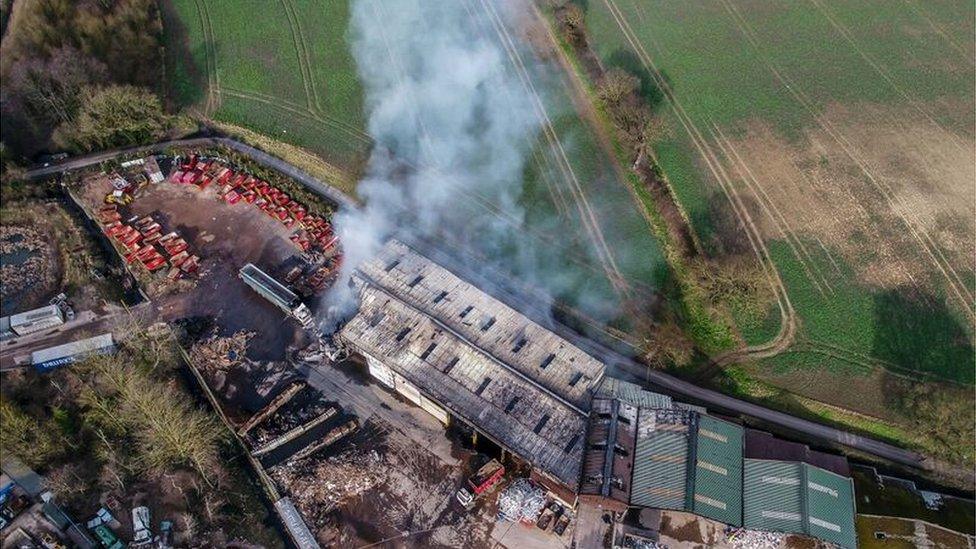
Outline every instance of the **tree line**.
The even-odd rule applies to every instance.
[[[4,160],[30,158],[40,152],[66,151],[75,153],[143,143],[161,138],[171,127],[172,119],[165,113],[158,94],[162,84],[162,27],[157,4],[154,0],[33,0],[15,3],[7,23],[0,51],[0,132],[4,145]]]

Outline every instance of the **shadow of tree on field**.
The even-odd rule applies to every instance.
[[[184,107],[199,103],[205,98],[207,82],[206,68],[198,66],[195,59],[206,59],[208,54],[206,43],[202,41],[195,45],[191,51],[190,45],[191,41],[187,29],[173,5],[171,0],[162,0],[159,5],[164,27],[164,35],[166,44],[165,63],[166,81],[161,83],[163,95],[170,108]],[[180,73],[186,78],[180,78]]]
[[[902,287],[878,293],[874,298],[875,332],[872,349],[872,356],[893,364],[905,371],[919,372],[923,375],[930,374],[942,379],[973,385],[976,372],[974,368],[974,350],[970,336],[964,326],[941,299],[927,294],[919,295],[919,291]]]
[[[619,68],[637,77],[641,83],[639,93],[653,113],[664,99],[664,93],[656,81],[644,66],[639,58],[632,50],[625,48],[619,48],[608,57],[605,63],[606,69]],[[666,72],[662,70],[657,72],[668,87],[672,84]]]

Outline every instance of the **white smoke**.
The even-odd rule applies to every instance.
[[[552,293],[568,286],[566,279],[575,276],[549,261],[562,253],[522,234],[525,212],[520,203],[527,158],[542,129],[529,92],[523,86],[477,0],[353,0],[349,41],[365,91],[368,130],[377,142],[357,191],[365,206],[339,211],[334,222],[345,252],[341,276],[328,297],[330,312],[341,314],[356,305],[346,283],[355,266],[372,257],[391,234],[407,232],[428,237],[446,232],[499,263],[514,264],[514,272]]]

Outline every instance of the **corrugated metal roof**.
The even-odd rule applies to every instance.
[[[502,445],[573,489],[578,486],[587,414],[560,395],[528,377],[518,369],[495,357],[458,333],[383,289],[367,283],[360,290],[360,311],[340,330],[341,337],[357,350],[378,360],[420,389],[424,395],[474,426]],[[437,345],[428,352],[432,342]]]
[[[748,528],[810,535],[847,548],[856,549],[857,541],[854,521],[855,513],[852,479],[803,463],[766,460],[745,459],[744,464],[744,526]]]
[[[743,524],[746,528],[794,533],[804,533],[803,489],[803,471],[801,463],[746,459],[744,463],[744,484],[743,489],[744,503]]]
[[[806,507],[808,515],[808,534],[848,548],[856,548],[857,540],[854,519],[855,513],[853,483],[851,479],[806,464]]]
[[[399,299],[453,330],[478,347],[581,409],[588,409],[593,391],[603,378],[605,365],[568,341],[397,240],[389,240],[373,259],[359,266],[357,276],[395,295]]]
[[[673,403],[669,396],[645,390],[636,384],[610,377],[606,377],[596,390],[597,395],[607,398],[615,398],[641,408],[671,408]]]
[[[695,417],[694,413],[678,410],[655,410],[642,408],[639,413],[631,494],[631,504],[641,506],[688,511],[688,478],[691,442]]]
[[[16,314],[10,317],[10,321],[12,328],[46,319],[55,319],[62,320],[62,316],[59,308],[55,305],[49,305],[40,308],[27,311]]]
[[[700,416],[696,440],[694,498],[694,512],[709,518],[737,526],[742,526],[742,470],[743,430],[740,426],[708,416]]]

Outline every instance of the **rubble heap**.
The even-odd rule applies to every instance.
[[[246,331],[239,331],[229,337],[219,337],[214,335],[207,339],[196,344],[191,351],[191,357],[196,364],[204,367],[225,370],[242,362],[245,356],[249,340],[254,336],[254,332]]]
[[[776,549],[784,546],[785,534],[779,533],[742,529],[732,530],[728,535],[728,541],[730,546],[734,549]]]
[[[535,522],[546,503],[544,491],[526,478],[520,478],[515,481],[501,493],[498,503],[499,513],[504,519],[512,522],[523,521]]]
[[[270,475],[279,486],[285,487],[302,512],[303,516],[317,528],[329,527],[329,512],[349,498],[360,495],[386,480],[388,469],[383,462],[382,456],[376,452],[362,453],[354,451],[348,451],[324,460],[301,460],[278,466],[270,470]]]

